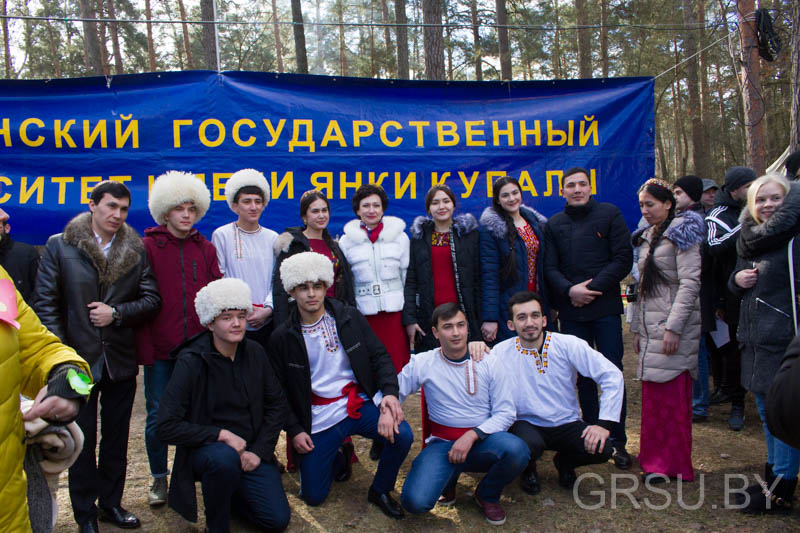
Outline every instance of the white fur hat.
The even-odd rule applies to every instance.
[[[211,197],[210,192],[206,185],[192,173],[177,171],[167,171],[156,179],[150,191],[148,205],[151,216],[158,225],[164,224],[164,216],[168,214],[171,209],[185,202],[192,202],[197,210],[197,222],[203,217],[209,208]]]
[[[225,311],[233,309],[243,310],[250,314],[252,307],[251,291],[248,285],[242,280],[235,278],[223,278],[211,282],[199,291],[195,298],[195,308],[201,325],[208,326],[218,316]]]
[[[280,276],[285,290],[289,292],[297,286],[307,282],[323,281],[329,287],[333,285],[334,270],[332,261],[324,255],[314,252],[303,252],[291,256],[287,258],[281,263],[280,270]]]
[[[225,190],[225,195],[229,208],[233,209],[234,199],[236,194],[242,187],[249,186],[255,186],[260,188],[264,194],[264,206],[268,204],[271,198],[270,187],[265,177],[260,171],[253,169],[242,169],[232,174],[226,183]]]

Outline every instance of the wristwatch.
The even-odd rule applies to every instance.
[[[112,319],[114,323],[114,325],[119,326],[121,321],[121,316],[119,312],[116,308],[117,307],[111,307],[112,311]]]

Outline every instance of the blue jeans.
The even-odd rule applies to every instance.
[[[452,441],[435,440],[429,443],[414,460],[403,487],[401,501],[404,508],[410,513],[417,514],[431,510],[444,490],[453,488],[462,472],[487,472],[476,489],[476,494],[484,501],[495,503],[499,501],[503,488],[511,482],[528,465],[530,454],[528,447],[521,439],[507,432],[498,432],[488,436],[482,441],[476,441],[469,452],[464,463],[454,464],[448,461],[448,453],[453,445]]]
[[[394,435],[394,444],[380,436],[377,429],[379,416],[379,411],[371,400],[367,400],[358,411],[362,416],[358,419],[348,417],[330,428],[311,435],[314,447],[310,453],[295,455],[299,462],[300,482],[300,496],[309,505],[314,506],[322,504],[329,494],[332,481],[334,464],[339,449],[345,438],[355,434],[371,439],[382,441],[385,445],[379,460],[372,486],[379,494],[387,493],[393,490],[399,469],[406,457],[413,441],[413,434],[409,425],[404,421],[399,427],[399,434]]]
[[[700,338],[698,357],[698,378],[693,383],[692,411],[694,415],[704,416],[708,416],[709,398],[709,363],[710,353],[706,341],[706,334],[702,334]]]
[[[797,479],[800,468],[800,450],[792,447],[780,440],[774,437],[768,429],[765,416],[765,395],[754,393],[755,401],[759,414],[762,420],[767,447],[767,463],[772,464],[773,473],[777,476],[792,480]]]
[[[275,464],[262,462],[255,470],[248,472],[242,471],[240,457],[236,451],[225,443],[217,442],[197,448],[191,455],[191,465],[195,479],[201,480],[207,527],[211,533],[228,533],[232,510],[265,531],[281,531],[287,527],[290,519],[290,510],[282,484],[280,474]]]
[[[151,475],[156,478],[168,476],[169,471],[167,467],[168,447],[157,438],[156,429],[156,422],[161,398],[172,374],[175,364],[174,360],[156,360],[152,366],[144,366],[144,381],[146,404],[145,442]]]
[[[608,315],[595,320],[586,322],[565,320],[560,320],[560,329],[561,333],[573,335],[585,340],[589,345],[602,354],[619,369],[623,370],[622,360],[624,352],[621,319],[619,315]],[[598,391],[596,383],[590,378],[579,375],[577,380],[578,398],[582,413],[582,419],[589,425],[597,424],[599,409]],[[625,427],[626,413],[626,394],[624,391],[620,418],[620,422],[612,427],[609,440],[612,446],[624,448],[627,442]]]

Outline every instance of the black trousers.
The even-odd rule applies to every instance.
[[[614,449],[608,439],[600,452],[593,454],[588,453],[585,449],[582,434],[587,425],[584,421],[580,420],[553,427],[546,427],[536,426],[526,421],[519,420],[510,427],[509,432],[522,439],[529,447],[531,457],[529,467],[534,466],[545,450],[552,450],[560,453],[560,461],[563,466],[573,468],[586,465],[605,463],[611,458]]]
[[[732,405],[743,405],[746,391],[741,384],[741,354],[738,340],[736,336],[738,328],[738,323],[729,325],[730,342],[723,347],[723,369],[724,373],[723,377],[722,390],[731,397],[731,401]]]
[[[77,460],[69,470],[69,491],[75,519],[78,524],[83,524],[97,517],[97,500],[101,508],[112,508],[120,505],[125,483],[130,420],[136,389],[136,377],[112,383],[104,366],[102,378],[93,388],[88,400],[81,410],[76,420],[84,435],[84,446]],[[96,456],[97,437],[98,401],[100,406],[100,424],[101,438],[99,452]]]

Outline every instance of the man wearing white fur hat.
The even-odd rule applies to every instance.
[[[150,191],[148,207],[157,226],[146,229],[143,241],[149,262],[156,278],[162,301],[161,309],[154,319],[137,330],[137,357],[139,364],[144,365],[144,378],[147,418],[145,430],[145,443],[153,482],[148,497],[150,507],[166,504],[167,490],[167,446],[157,438],[155,427],[160,400],[172,373],[175,363],[170,357],[170,352],[188,339],[204,330],[195,311],[194,300],[198,291],[212,281],[222,277],[217,264],[216,249],[193,227],[206,213],[210,205],[210,191],[192,172],[168,171],[157,178]]]
[[[212,282],[198,292],[194,302],[200,323],[209,330],[196,336],[180,347],[173,375],[163,395],[157,422],[158,437],[164,442],[177,446],[168,505],[189,521],[197,522],[196,480],[201,481],[207,528],[211,533],[228,532],[231,512],[235,512],[256,525],[260,531],[280,531],[288,527],[290,511],[274,459],[274,447],[286,417],[286,401],[269,360],[260,344],[244,338],[247,317],[252,311],[252,295],[246,283],[237,279],[221,279]]]
[[[253,296],[254,312],[247,318],[247,337],[256,341],[266,348],[273,327],[271,319],[273,310],[272,289],[272,275],[274,264],[273,245],[278,236],[276,232],[261,226],[259,220],[270,199],[270,186],[262,173],[254,169],[243,169],[234,173],[226,182],[225,193],[228,206],[238,217],[236,221],[217,228],[212,235],[212,241],[216,248],[219,267],[225,277],[240,278],[250,286]]]
[[[398,401],[399,387],[392,360],[364,317],[357,309],[337,300],[325,298],[326,290],[333,282],[333,265],[328,257],[314,252],[303,252],[285,259],[280,266],[280,278],[286,291],[296,300],[289,304],[289,319],[276,327],[270,341],[269,352],[289,402],[285,429],[299,460],[301,498],[311,506],[321,505],[328,496],[333,478],[345,479],[340,474],[350,467],[349,454],[342,449],[344,438],[356,434],[385,443],[367,499],[388,516],[397,519],[404,517],[403,509],[391,496],[399,469],[412,445],[413,436]]]

